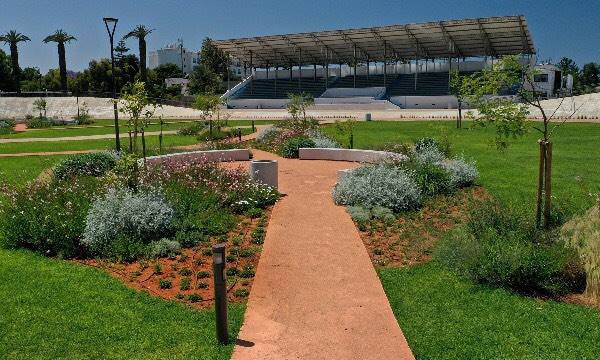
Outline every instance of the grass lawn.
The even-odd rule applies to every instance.
[[[395,315],[416,357],[423,359],[590,359],[597,358],[600,347],[600,310],[550,301],[541,301],[517,295],[504,290],[473,285],[442,269],[433,262],[410,268],[383,268],[379,270],[380,277]]]
[[[7,135],[0,135],[0,138],[28,138],[59,137],[84,136],[94,135],[114,134],[113,120],[97,120],[94,124],[87,126],[70,126],[68,127],[60,126],[44,129],[33,129],[29,131],[16,133]],[[177,130],[187,126],[193,121],[189,120],[175,120],[165,120],[166,123],[162,126],[164,131],[168,131]],[[243,126],[251,126],[251,120],[229,120],[226,125],[230,127]],[[160,131],[160,126],[157,124],[150,124],[145,131],[149,132]],[[125,134],[128,129],[124,120],[120,120],[120,131]],[[254,125],[261,125],[273,123],[272,121],[262,120],[256,120]]]
[[[107,359],[229,359],[233,346],[218,346],[215,337],[214,311],[193,309],[176,303],[162,300],[129,289],[100,270],[59,260],[45,258],[26,251],[14,251],[0,250],[0,345],[0,359]],[[235,339],[243,318],[244,305],[230,305],[229,312],[231,338]]]
[[[516,139],[507,150],[500,151],[491,143],[495,134],[492,128],[473,128],[471,123],[465,121],[463,130],[456,130],[454,121],[428,121],[424,122],[358,122],[354,129],[354,148],[373,148],[386,143],[413,141],[422,137],[441,137],[446,133],[451,142],[454,154],[464,154],[466,158],[475,159],[480,173],[479,182],[499,199],[521,206],[533,208],[536,195],[539,148],[537,144],[538,134],[533,130],[522,138]],[[553,194],[556,198],[555,204],[565,203],[580,212],[592,205],[593,201],[582,189],[575,177],[581,176],[587,184],[600,184],[600,167],[596,165],[600,155],[600,148],[597,143],[600,138],[600,124],[568,123],[559,128],[554,134],[553,157]],[[335,136],[342,144],[347,145],[347,139],[337,135],[333,126],[327,126],[324,131]]]
[[[0,183],[5,181],[11,184],[23,184],[36,178],[44,169],[51,167],[65,156],[27,156],[25,157],[20,157],[0,158]]]
[[[114,149],[115,144],[114,139],[97,139],[93,140],[58,141],[54,142],[36,142],[14,143],[8,143],[0,144],[0,154],[11,154],[18,153],[71,151],[80,150],[101,150]],[[193,136],[169,135],[163,135],[163,144],[165,148],[176,146],[193,144],[198,143],[197,137]],[[158,134],[151,136],[146,136],[148,149],[158,148]],[[121,133],[121,146],[128,146],[128,137],[126,133]]]

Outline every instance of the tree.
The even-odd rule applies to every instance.
[[[573,78],[573,88],[579,92],[581,86],[580,83],[580,70],[575,61],[567,57],[563,57],[556,66],[560,69],[563,75],[571,75]]]
[[[458,103],[458,109],[457,128],[462,128],[462,106],[464,99],[461,90],[462,85],[463,81],[463,76],[461,76],[458,70],[452,70],[450,74],[450,94],[454,95],[457,99]]]
[[[460,91],[478,111],[479,115],[473,119],[481,125],[493,124],[496,129],[496,144],[502,148],[508,146],[508,139],[522,136],[526,133],[527,117],[530,112],[530,107],[537,109],[541,113],[542,121],[541,125],[532,125],[533,129],[539,132],[541,137],[538,142],[540,149],[538,187],[536,209],[536,223],[540,225],[543,212],[544,227],[549,227],[550,223],[552,184],[552,147],[551,138],[556,128],[565,122],[566,118],[552,126],[554,116],[565,99],[564,95],[555,110],[549,114],[542,105],[543,93],[536,88],[534,77],[537,73],[532,67],[520,64],[517,56],[505,56],[492,66],[465,78]],[[503,89],[518,87],[518,98],[523,102],[518,102],[510,98],[497,96]]]
[[[22,90],[27,91],[39,91],[43,90],[43,78],[38,67],[27,67],[22,70],[21,75],[21,84]]]
[[[188,77],[189,81],[188,89],[191,94],[222,93],[224,89],[223,88],[222,79],[213,71],[204,64],[199,64],[201,65],[195,67]]]
[[[203,119],[208,121],[209,125],[209,135],[212,140],[213,134],[213,125],[215,114],[217,118],[216,120],[216,124],[220,129],[220,108],[223,102],[218,95],[207,94],[209,95],[198,95],[195,99],[193,106],[193,108],[201,111]]]
[[[153,32],[154,29],[150,29],[143,25],[138,25],[131,31],[125,35],[123,39],[128,39],[134,37],[138,39],[139,52],[140,72],[140,80],[145,83],[147,81],[146,54],[146,36]]]
[[[9,91],[13,90],[12,72],[10,60],[4,51],[0,49],[0,91]]]
[[[584,88],[588,91],[592,91],[594,90],[589,88],[594,88],[600,85],[600,65],[594,62],[590,62],[592,63],[585,64],[581,72],[581,83]]]
[[[224,52],[214,45],[213,40],[207,37],[203,41],[202,46],[200,52],[200,60],[201,64],[205,65],[207,69],[218,75],[224,80],[227,76],[227,72],[229,71],[228,64],[228,56]]]
[[[127,47],[124,39],[121,39],[118,43],[116,47],[114,48],[115,56],[115,57],[117,61],[121,60],[129,51],[131,49]]]
[[[298,94],[289,94],[288,99],[287,110],[291,117],[290,121],[284,122],[284,125],[294,130],[305,130],[314,127],[315,123],[314,119],[307,117],[306,112],[307,108],[314,105],[314,98],[311,94],[305,93]]]
[[[66,92],[67,90],[67,82],[66,55],[65,44],[77,39],[75,37],[67,33],[61,29],[59,29],[52,34],[46,37],[43,41],[45,43],[53,42],[57,43],[58,53],[59,59],[59,63],[60,85],[61,91]]]
[[[119,111],[129,116],[128,125],[130,132],[133,132],[133,143],[130,136],[130,148],[133,153],[138,153],[138,148],[137,139],[140,132],[142,136],[142,151],[144,159],[146,158],[145,134],[144,132],[156,110],[157,105],[151,102],[148,96],[144,83],[138,81],[125,89],[119,100],[120,106]]]
[[[20,76],[21,70],[19,66],[18,45],[21,42],[25,42],[30,41],[30,38],[14,30],[12,30],[0,36],[0,41],[10,45],[10,50],[12,73],[14,88],[17,93],[21,93],[20,84]]]

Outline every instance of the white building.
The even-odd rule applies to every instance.
[[[153,51],[149,52],[149,68],[153,69],[161,65],[171,63],[177,65],[180,69],[183,63],[183,70],[184,74],[188,74],[200,63],[199,52],[191,51],[183,47],[181,43],[175,43],[166,46],[166,47]]]
[[[571,94],[573,89],[573,79],[572,75],[562,73],[560,69],[554,65],[550,64],[540,64],[535,66],[534,81],[534,86],[536,91],[544,93],[549,98],[559,95],[563,93],[567,94]]]

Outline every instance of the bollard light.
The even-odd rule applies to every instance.
[[[214,296],[215,300],[216,326],[217,339],[222,344],[227,344],[229,339],[227,319],[227,298],[225,264],[226,265],[225,251],[226,243],[221,243],[212,246],[213,261]]]

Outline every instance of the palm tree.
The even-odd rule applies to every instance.
[[[65,44],[77,39],[75,37],[65,32],[61,29],[55,31],[55,33],[48,36],[42,41],[45,43],[56,42],[58,47],[59,65],[60,80],[61,86],[61,90],[65,92],[67,91],[66,57],[65,52]]]
[[[30,41],[30,38],[14,30],[11,30],[0,36],[0,41],[10,45],[11,58],[12,68],[12,72],[15,89],[17,93],[21,93],[20,86],[20,74],[21,70],[19,66],[18,51],[18,43],[23,42]]]
[[[133,37],[138,38],[139,48],[140,72],[140,78],[142,82],[146,83],[147,79],[146,58],[146,41],[145,37],[151,33],[155,29],[150,29],[143,25],[137,25],[134,29],[124,36],[124,40]]]

